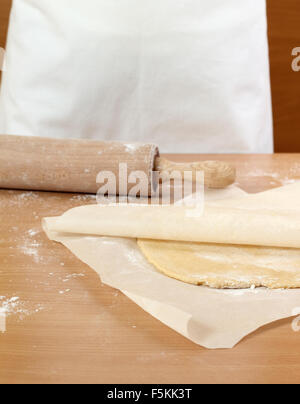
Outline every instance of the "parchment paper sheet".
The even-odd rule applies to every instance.
[[[186,284],[160,274],[144,257],[140,251],[135,239],[126,239],[56,233],[47,232],[49,238],[62,243],[81,260],[95,270],[99,275],[103,283],[120,290],[146,311],[187,338],[200,345],[210,349],[223,348],[232,348],[244,337],[262,326],[277,320],[293,316],[295,308],[300,308],[300,290],[268,290],[264,289],[248,290],[218,290]],[[232,195],[236,197],[238,192],[242,197],[241,191],[232,188]],[[211,197],[211,199],[222,199],[220,193]],[[227,190],[225,198],[231,197]]]

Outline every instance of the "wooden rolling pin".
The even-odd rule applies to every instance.
[[[186,164],[176,164],[160,157],[158,149],[154,144],[126,144],[115,142],[107,142],[84,140],[66,140],[6,135],[0,135],[0,188],[30,190],[67,192],[78,193],[87,193],[96,194],[101,185],[95,181],[99,173],[107,171],[114,173],[118,182],[120,163],[127,164],[128,175],[134,171],[141,171],[147,174],[149,182],[151,185],[153,169],[162,172],[194,170],[203,170],[205,174],[205,182],[208,187],[215,188],[223,188],[235,182],[235,169],[227,164],[220,162],[210,162]],[[117,194],[125,195],[135,184],[129,184],[123,189],[121,180],[117,185]]]
[[[162,181],[165,177],[167,179],[169,173],[174,172],[179,172],[179,178],[183,178],[184,172],[190,171],[194,174],[198,171],[203,171],[205,184],[209,188],[225,188],[234,183],[236,179],[236,169],[231,165],[227,163],[220,161],[208,161],[188,163],[176,163],[168,160],[159,156],[155,160],[155,170],[161,173]],[[172,177],[176,178],[176,174]]]

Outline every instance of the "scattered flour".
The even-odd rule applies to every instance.
[[[39,263],[44,260],[43,259],[42,255],[40,253],[40,249],[42,246],[42,242],[38,241],[40,232],[42,231],[40,229],[32,228],[22,235],[19,234],[17,239],[16,240],[15,244],[16,244],[19,251],[24,255],[32,257],[35,263]]]
[[[141,145],[139,144],[126,144],[125,147],[126,152],[128,153],[132,153],[132,154],[137,152],[140,149]]]
[[[71,198],[71,201],[77,201],[81,202],[93,200],[96,200],[96,195],[91,194],[88,194],[84,195],[76,195]]]
[[[23,244],[18,247],[22,254],[32,257],[35,263],[40,263],[42,259],[42,258],[39,252],[39,247],[42,245],[35,240],[31,241],[26,240]]]
[[[25,192],[18,195],[18,199],[23,200],[34,199],[38,199],[38,197],[39,197],[37,193],[31,191],[29,192]]]
[[[38,235],[40,231],[39,230],[31,229],[26,233],[30,236],[33,237],[37,235],[37,233]]]
[[[270,178],[274,181],[270,181],[271,186],[272,185],[281,185],[283,186],[293,184],[299,181],[300,181],[300,165],[296,167],[294,166],[291,170],[291,176],[282,176],[281,174],[274,172],[269,172],[259,169],[254,170],[250,171],[247,175],[254,178],[256,177],[265,178]],[[299,179],[293,179],[290,177],[298,175]]]
[[[8,298],[4,296],[0,296],[0,311],[3,315],[3,312],[6,316],[14,315],[18,314],[20,319],[23,319],[24,316],[29,316],[33,314],[41,311],[45,309],[44,308],[43,305],[39,304],[34,306],[35,307],[30,307],[30,303],[22,302],[18,296],[16,296]]]
[[[68,282],[73,279],[75,279],[81,277],[85,277],[85,274],[81,273],[77,274],[79,273],[75,273],[73,274],[67,275],[65,279],[63,279],[63,282]]]
[[[7,299],[3,296],[1,296],[0,299],[2,312],[4,312],[7,314],[16,312],[16,310],[18,310],[20,304],[20,300],[19,297],[14,297]],[[5,299],[7,300],[4,300]]]
[[[63,290],[59,291],[59,295],[60,293],[61,295],[67,293],[71,291],[71,289],[65,289],[67,290]]]

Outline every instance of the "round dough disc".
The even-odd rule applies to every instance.
[[[224,245],[152,240],[138,240],[138,245],[149,262],[155,266],[159,271],[168,276],[187,283],[198,285],[203,285],[215,288],[230,288],[234,289],[256,287],[265,287],[273,289],[282,288],[300,288],[300,249],[288,249],[257,247],[233,246]]]

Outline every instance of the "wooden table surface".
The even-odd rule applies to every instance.
[[[46,216],[59,215],[71,207],[94,202],[92,196],[0,190],[0,307],[7,309],[6,331],[0,334],[0,383],[300,383],[300,333],[293,331],[291,326],[292,318],[269,325],[247,337],[235,349],[209,351],[190,342],[146,313],[118,291],[101,284],[95,272],[77,259],[64,246],[49,241],[41,229],[41,219]],[[276,155],[272,156],[221,156],[226,160],[235,163],[238,169],[238,182],[242,188],[250,192],[256,192],[280,186],[300,179],[300,155]],[[212,158],[217,156],[172,156],[174,160],[183,161]]]

